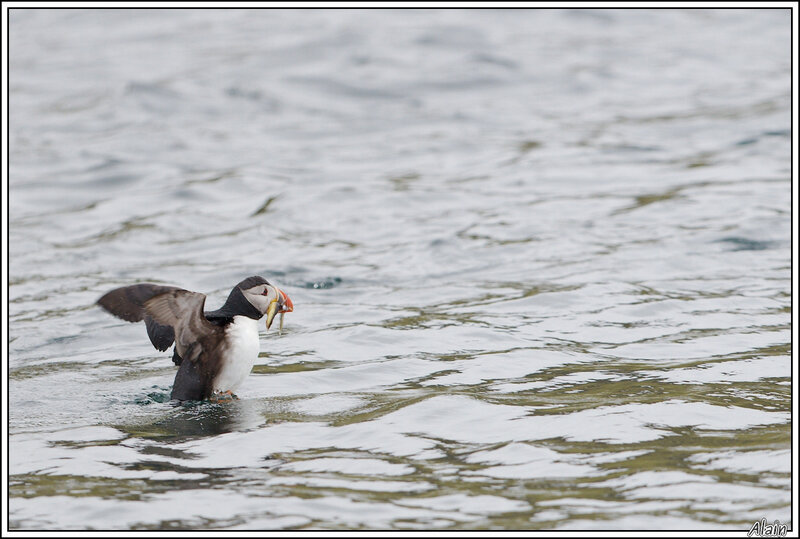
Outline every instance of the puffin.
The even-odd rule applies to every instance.
[[[243,383],[251,371],[259,352],[258,321],[266,314],[266,328],[269,329],[276,314],[281,314],[281,326],[284,313],[293,311],[293,304],[287,294],[260,276],[250,276],[234,286],[222,307],[213,311],[204,311],[206,295],[176,287],[144,283],[117,288],[110,291],[97,300],[97,304],[110,314],[129,322],[144,321],[150,341],[157,350],[166,351],[174,342],[173,361],[178,367],[170,398],[178,401],[199,400],[223,401],[237,398],[233,391]]]

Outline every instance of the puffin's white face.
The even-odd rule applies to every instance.
[[[263,314],[266,314],[269,307],[270,303],[278,298],[278,294],[274,286],[265,284],[261,284],[247,289],[241,289],[246,299]]]
[[[262,284],[246,289],[241,290],[247,300],[263,314],[267,315],[267,319],[266,324],[268,330],[276,313],[292,312],[293,308],[293,304],[286,294],[276,287],[268,284]]]

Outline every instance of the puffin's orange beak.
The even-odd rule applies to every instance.
[[[276,289],[281,297],[282,299],[282,304],[281,308],[278,312],[280,313],[293,312],[293,304],[290,298],[280,289]]]

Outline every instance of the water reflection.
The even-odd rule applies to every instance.
[[[258,428],[265,423],[263,408],[257,401],[243,400],[236,400],[229,402],[190,401],[182,402],[171,401],[166,405],[170,408],[167,413],[151,422],[131,425],[117,425],[119,429],[139,437],[157,439],[165,443],[179,442],[191,439],[205,438],[236,431],[246,431]]]

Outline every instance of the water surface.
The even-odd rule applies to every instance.
[[[788,10],[405,10],[401,11],[163,10],[12,10],[10,14],[10,262],[9,317],[10,524],[13,529],[747,529],[758,519],[790,521],[791,294],[790,289],[790,16]],[[257,273],[286,289],[295,305],[282,334],[262,333],[260,359],[232,404],[168,402],[174,371],[169,355],[152,349],[143,329],[103,314],[93,302],[110,288],[147,280],[208,293],[208,308],[218,308],[235,282]]]

